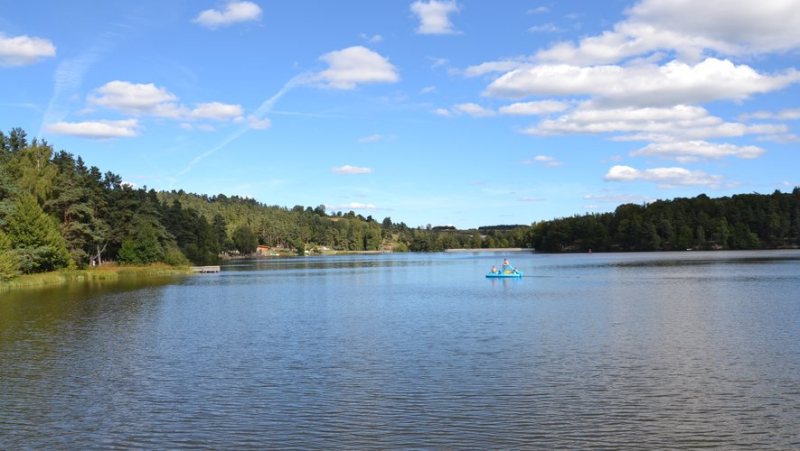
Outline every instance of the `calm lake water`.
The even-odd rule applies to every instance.
[[[800,447],[800,255],[799,251],[566,255],[465,253],[358,256],[273,260],[224,266],[221,274],[103,285],[77,285],[51,290],[0,292],[0,449],[63,448],[478,449],[643,449],[698,448],[783,449]],[[485,273],[506,256],[528,276],[520,280],[485,279]]]

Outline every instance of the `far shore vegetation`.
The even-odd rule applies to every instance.
[[[57,151],[45,140],[29,139],[25,131],[16,127],[7,133],[0,131],[0,287],[43,284],[48,280],[114,277],[138,271],[188,271],[189,266],[217,265],[223,259],[233,258],[364,252],[427,252],[460,249],[526,248],[546,252],[658,251],[696,249],[767,249],[800,247],[800,188],[795,187],[791,193],[745,194],[710,199],[702,193],[698,197],[619,205],[614,212],[578,215],[522,225],[498,225],[463,231],[451,226],[410,227],[387,216],[381,220],[353,212],[327,211],[324,205],[286,207],[261,203],[251,198],[200,195],[179,191],[158,192],[125,184],[119,175],[86,165],[82,159],[64,150]]]

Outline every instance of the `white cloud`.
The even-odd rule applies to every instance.
[[[356,202],[351,203],[336,205],[326,205],[326,210],[331,211],[357,210],[366,211],[373,211],[378,210],[377,206],[373,204],[368,204]]]
[[[368,174],[373,172],[373,168],[350,166],[352,165],[344,165],[346,166],[332,168],[331,171],[337,174],[345,175],[349,175]]]
[[[52,123],[45,126],[45,131],[55,134],[68,135],[94,139],[106,139],[120,137],[132,137],[137,135],[138,121],[135,119],[127,119],[129,120],[112,121],[62,122]]]
[[[626,67],[620,66],[605,66],[583,67],[562,64],[556,65],[540,65],[510,71],[492,82],[484,91],[484,95],[515,99],[538,95],[595,96],[608,103],[616,104],[657,106],[684,103],[692,104],[722,99],[743,100],[754,94],[774,91],[800,81],[800,72],[791,69],[780,75],[763,75],[746,65],[735,66],[731,61],[709,58],[695,65],[674,61],[662,66],[648,65]]]
[[[669,188],[685,186],[700,186],[717,187],[721,185],[723,181],[723,177],[719,175],[710,175],[700,170],[692,171],[678,167],[658,168],[642,170],[638,170],[628,166],[617,165],[612,167],[604,177],[605,181],[629,182],[640,181],[646,181],[655,183],[661,188]]]
[[[721,159],[730,156],[745,159],[752,159],[757,158],[763,154],[765,150],[759,147],[753,146],[738,146],[731,144],[712,143],[704,141],[690,141],[682,142],[652,143],[643,148],[637,150],[630,153],[631,156],[651,156],[672,159],[682,163],[686,163],[706,159]]]
[[[430,0],[426,3],[422,1],[415,1],[410,7],[412,12],[417,15],[420,21],[420,25],[417,29],[417,33],[422,34],[454,34],[458,33],[449,18],[450,13],[459,12],[459,7],[455,1],[444,1]]]
[[[210,103],[203,103],[197,104],[195,108],[189,113],[189,117],[193,119],[209,119],[219,121],[226,121],[241,117],[243,113],[241,105],[226,104],[218,102],[212,102]]]
[[[267,118],[261,119],[252,115],[247,118],[248,125],[251,129],[260,130],[265,130],[270,128],[272,124],[271,125],[271,120]]]
[[[474,103],[465,103],[463,104],[458,104],[453,107],[453,111],[457,114],[461,114],[461,113],[469,115],[473,117],[485,117],[494,116],[496,113],[492,110],[486,108]]]
[[[541,14],[549,12],[549,8],[548,8],[544,6],[540,6],[538,7],[532,8],[527,11],[527,14]]]
[[[800,29],[794,25],[800,22],[800,3],[792,0],[775,0],[767,3],[744,0],[643,0],[626,11],[627,19],[614,25],[613,30],[606,31],[599,35],[583,38],[577,44],[572,42],[560,42],[548,49],[538,52],[534,58],[542,62],[558,62],[583,65],[613,63],[634,56],[661,51],[674,51],[684,61],[700,60],[709,51],[719,54],[735,56],[788,51],[800,47]]]
[[[541,115],[564,111],[570,106],[564,102],[549,100],[538,101],[523,103],[516,103],[500,108],[498,113],[508,115]]]
[[[215,29],[219,27],[228,26],[237,23],[260,20],[262,12],[261,8],[254,3],[247,1],[230,1],[225,6],[223,11],[211,9],[202,11],[193,21],[209,29]]]
[[[118,110],[135,115],[151,115],[163,117],[176,118],[182,117],[187,113],[186,109],[176,104],[177,96],[168,92],[165,88],[157,87],[153,84],[136,84],[124,81],[112,81],[95,90],[95,94],[89,95],[87,100],[93,104],[112,109]]]
[[[523,202],[541,202],[545,200],[546,199],[535,197],[525,196],[519,199],[519,200]]]
[[[540,164],[549,167],[553,167],[562,166],[563,163],[556,161],[554,157],[549,156],[539,155],[532,159],[523,161],[522,164],[527,165]]]
[[[715,138],[743,136],[747,134],[776,134],[785,133],[787,129],[784,125],[763,124],[749,125],[727,122],[717,117],[709,115],[708,111],[701,107],[686,105],[677,105],[670,108],[637,108],[631,107],[610,109],[596,108],[591,102],[587,102],[580,108],[554,119],[545,120],[524,130],[523,133],[538,135],[628,133],[613,139],[620,140],[686,141]]]
[[[433,110],[432,109],[431,113],[441,116],[446,117],[451,117],[452,113],[448,110],[443,108],[438,108]]]
[[[426,87],[425,87],[420,90],[420,94],[429,94],[435,92],[436,92],[437,88],[434,86],[428,86]]]
[[[198,103],[193,110],[177,102],[179,98],[162,87],[158,87],[152,83],[146,84],[138,84],[125,81],[112,81],[100,87],[87,97],[89,103],[133,115],[140,116],[146,115],[177,120],[211,120],[223,122],[232,120],[237,121],[243,121],[243,111],[241,105],[227,104],[219,102]]]
[[[25,35],[14,37],[6,37],[0,32],[0,66],[21,66],[35,63],[45,57],[54,57],[56,54],[56,48],[50,40],[34,37],[30,37]]]
[[[761,111],[749,114],[744,114],[738,117],[740,120],[759,119],[795,120],[800,119],[800,108],[795,108],[791,109],[784,109],[776,113],[771,112],[767,111]]]
[[[660,29],[667,29],[675,33],[708,39],[714,44],[708,47],[719,52],[729,51],[735,54],[755,54],[788,51],[800,47],[800,30],[797,26],[800,21],[800,3],[793,0],[775,0],[764,2],[754,2],[750,0],[716,0],[680,1],[644,0],[629,10],[632,21],[647,24]]]
[[[384,138],[381,134],[374,134],[369,136],[368,136],[358,139],[358,143],[369,143],[376,142]]]
[[[329,88],[347,90],[354,89],[358,84],[375,83],[393,83],[399,81],[399,76],[394,65],[381,55],[362,46],[355,46],[325,54],[320,59],[329,64],[329,68],[320,72],[310,78],[309,82]]]

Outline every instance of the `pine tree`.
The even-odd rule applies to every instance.
[[[20,260],[20,269],[25,273],[50,271],[66,267],[70,264],[70,258],[65,240],[61,235],[56,221],[45,213],[31,194],[24,194],[15,202],[13,211],[8,219],[8,235],[15,252]]]
[[[0,230],[0,281],[10,280],[19,274],[19,267],[17,259],[11,248],[11,240]]]

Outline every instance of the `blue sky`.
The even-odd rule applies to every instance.
[[[0,1],[0,130],[18,127],[105,170],[120,174],[127,183],[163,190],[247,196],[269,205],[327,207],[328,211],[349,211],[415,226],[430,224],[465,228],[497,224],[521,224],[584,213],[613,211],[619,204],[708,194],[711,198],[739,193],[787,191],[800,184],[800,69],[800,2],[789,0],[502,1],[204,1]]]

